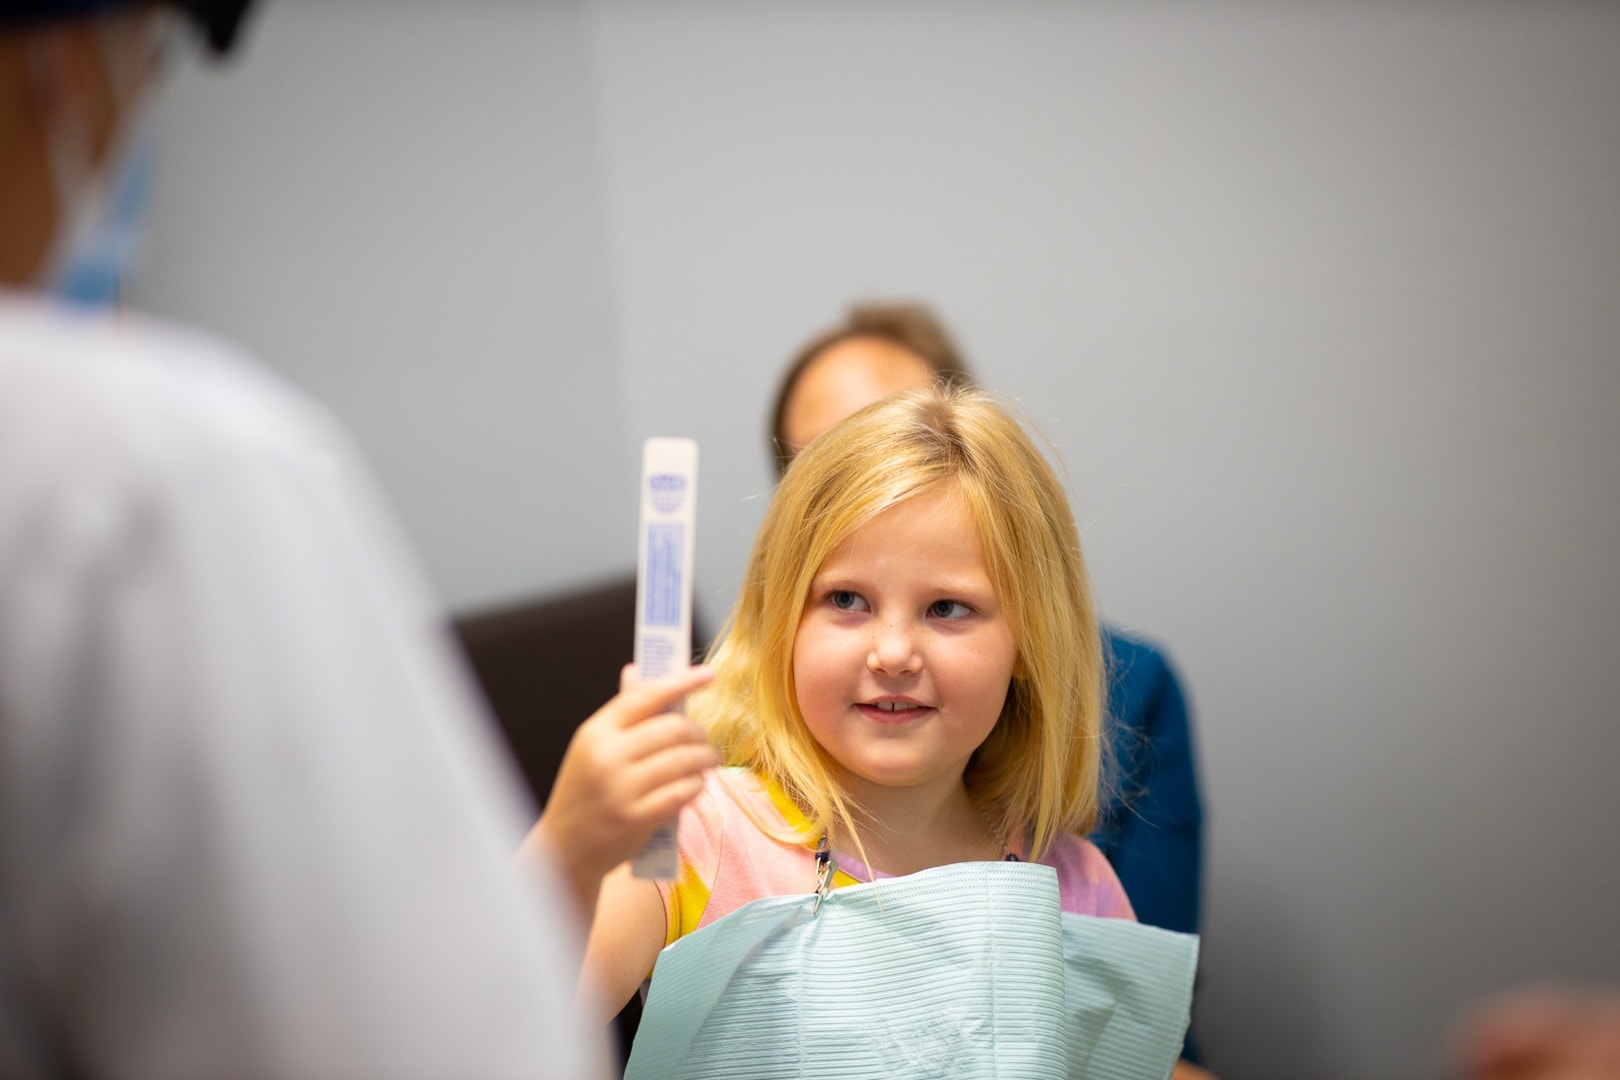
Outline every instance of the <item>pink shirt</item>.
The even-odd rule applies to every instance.
[[[703,793],[683,810],[679,823],[679,879],[658,885],[666,907],[666,943],[711,923],[750,902],[768,896],[815,891],[815,840],[802,840],[803,815],[785,796],[746,770],[732,768],[709,773]],[[1061,909],[1076,914],[1135,920],[1131,905],[1110,864],[1091,842],[1077,835],[1061,836],[1040,862],[1057,870]],[[834,888],[889,874],[869,872],[855,858],[834,852],[834,862],[857,871],[856,877],[840,868],[833,881]]]

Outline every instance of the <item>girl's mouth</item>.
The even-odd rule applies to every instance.
[[[901,724],[916,720],[935,711],[933,707],[902,699],[886,699],[875,701],[857,703],[856,708],[869,719],[881,724]]]

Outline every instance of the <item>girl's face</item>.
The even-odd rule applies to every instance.
[[[1016,654],[1014,635],[1001,610],[968,508],[954,487],[947,486],[891,508],[849,536],[817,570],[794,641],[793,660],[798,704],[812,737],[840,764],[857,796],[862,781],[885,788],[959,784],[968,759],[994,728],[1007,697]]]

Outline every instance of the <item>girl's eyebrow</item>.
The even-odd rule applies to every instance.
[[[996,600],[997,594],[992,586],[983,586],[964,583],[946,583],[933,589],[940,599],[951,599],[970,600],[982,607],[987,600]]]
[[[845,590],[852,591],[857,591],[866,585],[865,581],[856,575],[846,572],[818,572],[810,582],[812,590],[833,591]]]
[[[993,599],[997,596],[993,584],[965,579],[939,579],[929,584],[924,592],[937,599],[957,599],[972,600],[981,604],[987,599]],[[840,570],[820,573],[812,578],[811,587],[812,591],[844,591],[861,592],[872,587],[871,579],[854,572]]]

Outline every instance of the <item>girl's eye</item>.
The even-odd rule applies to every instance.
[[[966,604],[952,600],[937,600],[930,605],[929,614],[934,617],[945,619],[957,619],[964,618],[972,613],[972,609]]]
[[[834,590],[828,596],[828,601],[835,609],[843,611],[853,611],[862,609],[863,601],[859,594],[846,590]]]

